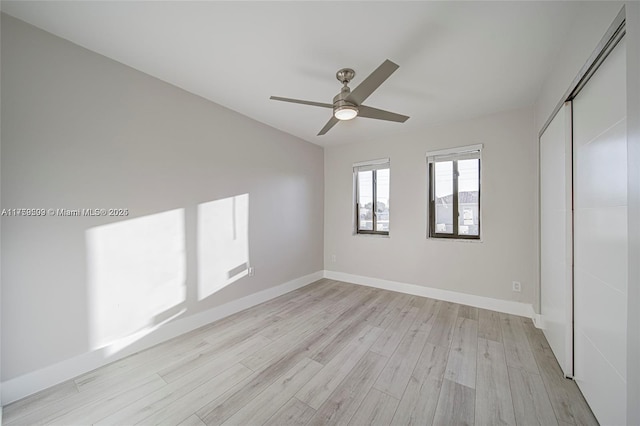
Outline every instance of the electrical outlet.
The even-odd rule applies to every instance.
[[[248,270],[248,276],[254,276],[255,272],[254,267],[249,267]]]
[[[521,292],[521,283],[517,281],[513,281],[512,284],[512,288],[513,292]]]
[[[332,254],[331,257],[331,261],[335,263],[337,259],[335,254]]]

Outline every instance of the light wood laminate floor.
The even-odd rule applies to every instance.
[[[4,407],[3,425],[59,424],[64,425],[125,425],[144,424],[183,425],[369,425],[461,425],[598,425],[575,383],[564,378],[543,334],[528,319],[461,305],[329,280],[322,280],[81,376]]]

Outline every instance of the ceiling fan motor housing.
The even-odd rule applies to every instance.
[[[333,98],[333,103],[334,107],[345,106],[345,105],[354,106],[358,106],[353,103],[349,102],[346,101],[346,99],[350,94],[351,93],[350,88],[345,85],[341,90],[342,91]]]
[[[348,120],[354,118],[358,115],[358,109],[357,105],[351,102],[346,101],[346,98],[351,94],[349,87],[345,84],[343,88],[342,88],[340,93],[334,97],[333,102],[333,109],[335,117],[341,120]]]
[[[336,72],[336,77],[343,85],[340,93],[333,98],[334,112],[341,107],[358,107],[354,103],[348,102],[345,100],[351,93],[348,83],[353,79],[355,75],[355,70],[348,68],[342,68]]]

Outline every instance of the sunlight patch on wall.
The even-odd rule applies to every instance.
[[[249,193],[200,204],[198,208],[198,300],[202,300],[248,274],[249,262],[248,228],[249,210]]]
[[[108,355],[116,352],[148,334],[163,324],[180,315],[185,310],[186,290],[185,284],[186,276],[185,225],[184,209],[178,209],[93,228],[86,231],[89,293],[90,339],[91,349],[106,348]]]

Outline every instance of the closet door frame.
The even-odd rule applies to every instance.
[[[564,126],[568,128],[565,142],[570,144],[569,159],[571,163],[570,170],[571,176],[564,181],[569,185],[568,190],[571,194],[571,221],[570,244],[568,244],[570,250],[571,276],[570,285],[566,293],[571,295],[567,299],[565,313],[570,320],[570,331],[566,333],[565,350],[565,360],[559,360],[566,377],[574,380],[575,368],[575,276],[575,237],[574,214],[575,206],[573,194],[574,189],[575,161],[573,134],[573,100],[578,94],[626,34],[626,20],[625,7],[623,6],[596,48],[586,63],[574,79],[539,133],[539,161],[540,159],[540,140],[551,123],[564,107],[565,111],[570,111],[570,118]],[[539,220],[540,238],[539,245],[540,309],[540,313],[544,310],[542,304],[543,299],[542,294],[542,240],[542,214],[541,194],[539,194]],[[542,328],[544,328],[544,318],[541,314]]]
[[[567,292],[566,309],[565,313],[570,324],[570,332],[566,332],[565,351],[565,362],[559,360],[566,377],[573,379],[574,369],[574,288],[573,279],[574,275],[573,258],[573,167],[572,102],[575,97],[585,85],[616,46],[626,33],[626,16],[625,7],[623,6],[585,64],[577,74],[541,129],[538,135],[538,156],[540,166],[540,139],[556,116],[563,108],[570,113],[570,117],[565,124],[567,141],[571,145],[567,161],[571,162],[569,168],[571,175],[566,181],[571,197],[571,222],[570,243],[571,280]],[[540,282],[540,291],[539,295],[540,309],[542,313],[542,273],[541,250],[541,239],[540,234],[538,243],[539,253],[538,262]],[[541,196],[539,191],[538,204],[540,214]],[[538,230],[541,230],[541,221],[539,216]],[[540,315],[542,321],[541,325],[544,329],[544,318]]]

